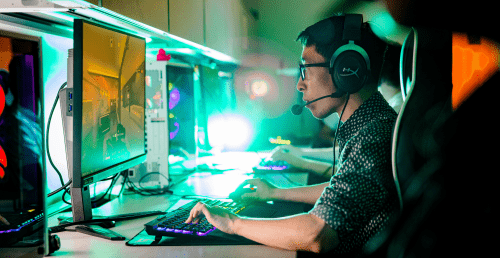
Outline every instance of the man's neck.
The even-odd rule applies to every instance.
[[[343,122],[347,121],[356,110],[367,100],[375,93],[378,91],[376,90],[370,90],[366,89],[369,87],[364,87],[363,89],[356,93],[349,95],[349,98],[347,104],[340,120]],[[342,105],[337,112],[339,116],[340,116],[344,107],[344,105]]]

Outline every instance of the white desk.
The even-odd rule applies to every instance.
[[[152,216],[133,220],[118,222],[112,230],[126,237],[126,241],[113,241],[87,235],[82,233],[65,231],[56,233],[61,238],[61,248],[51,256],[83,257],[185,257],[296,257],[296,252],[278,249],[261,245],[196,246],[127,246],[125,242],[131,239],[144,228],[144,224],[156,218]],[[118,198],[93,211],[93,215],[109,215],[136,212],[147,210],[159,210],[164,211],[173,206],[180,199],[179,195],[187,195],[191,194],[208,195],[215,197],[227,196],[244,180],[254,176],[235,171],[230,171],[223,174],[196,173],[188,177],[187,180],[171,188],[176,195],[167,194],[160,196],[122,195]],[[306,185],[307,173],[286,174],[291,181]],[[274,175],[268,174],[263,177],[280,185],[287,184],[288,180],[284,181],[284,177],[278,174]],[[56,226],[58,214],[49,219],[49,226]],[[64,213],[61,215],[70,215],[70,213]]]

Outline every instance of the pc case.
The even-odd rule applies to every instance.
[[[148,61],[146,65],[146,129],[147,161],[129,170],[129,180],[137,186],[144,188],[162,189],[169,185],[169,165],[168,161],[169,151],[168,107],[168,93],[166,75],[166,61]]]

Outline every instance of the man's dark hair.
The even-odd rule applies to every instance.
[[[386,81],[390,87],[400,88],[399,64],[400,60],[401,47],[395,43],[393,44],[388,44],[385,52],[379,79],[378,85],[380,86],[382,82]]]
[[[315,46],[317,52],[323,56],[329,62],[334,52],[343,45],[349,42],[346,40],[342,40],[345,16],[343,15],[335,15],[320,21],[310,26],[300,33],[295,41],[300,41],[303,46]],[[353,42],[362,47],[367,53],[370,59],[372,82],[378,83],[382,64],[383,62],[383,57],[387,44],[375,35],[371,29],[369,24],[365,22],[362,24],[361,31],[361,40]]]

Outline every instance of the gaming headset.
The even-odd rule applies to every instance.
[[[333,54],[330,60],[330,65],[329,69],[334,85],[341,91],[350,94],[358,92],[363,86],[365,84],[370,73],[370,60],[365,50],[360,46],[354,43],[355,40],[361,40],[361,28],[363,21],[362,14],[346,14],[345,17],[342,41],[348,41],[348,43],[338,48]]]
[[[344,41],[348,41],[348,43],[338,48],[333,54],[330,60],[329,70],[334,84],[337,88],[337,91],[330,95],[323,96],[303,104],[294,105],[291,110],[294,115],[300,115],[304,107],[309,104],[328,97],[335,98],[339,98],[346,94],[352,94],[358,92],[365,84],[370,74],[370,61],[367,53],[362,47],[354,43],[355,40],[361,40],[362,14],[346,14],[344,17],[344,26],[342,40]],[[331,28],[333,31],[333,21],[330,20]]]

